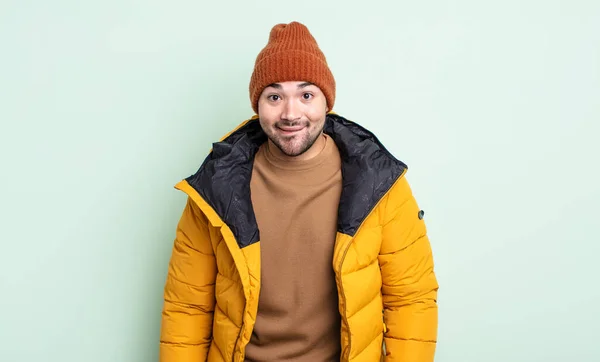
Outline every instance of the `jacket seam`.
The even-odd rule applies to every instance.
[[[208,341],[201,343],[195,343],[175,342],[170,342],[161,340],[160,343],[161,344],[165,345],[180,346],[200,346],[208,344],[210,344],[212,339]]]
[[[425,298],[427,299],[423,299],[416,301],[414,300],[405,302],[400,305],[396,306],[384,306],[384,310],[390,311],[391,312],[397,312],[408,306],[412,306],[420,304],[427,304],[428,301],[434,301],[435,303],[435,299],[431,298]],[[388,287],[393,287],[395,286],[385,284],[387,285],[382,285]],[[390,294],[388,293],[384,295],[393,296],[396,294]]]
[[[403,251],[417,243],[419,241],[425,238],[427,234],[422,234],[416,238],[411,242],[407,245],[403,247],[392,252],[386,253],[381,253],[379,254],[380,256],[393,255]]]
[[[181,306],[193,308],[199,310],[204,313],[209,314],[207,313],[214,314],[214,306],[212,310],[210,310],[205,308],[201,308],[200,305],[196,304],[183,303],[165,298],[165,302],[172,303],[170,304]]]
[[[209,287],[217,285],[216,284],[216,282],[208,283],[210,284],[200,285],[195,285],[181,280],[177,278],[172,274],[170,274],[170,278],[178,282],[179,283],[192,287],[197,288]]]
[[[385,338],[398,340],[405,341],[410,341],[428,343],[433,343],[433,344],[437,343],[437,340],[429,340],[414,338],[406,338],[389,336],[385,336]]]
[[[395,218],[399,212],[400,209],[405,206],[406,203],[410,201],[410,198],[404,198],[403,202],[402,202],[389,213],[393,216],[383,224],[382,227],[386,226],[395,220]],[[389,202],[389,195],[392,190],[396,187],[397,187],[397,183],[403,178],[404,178],[406,172],[402,172],[392,185],[390,187],[387,191],[385,195],[386,198],[386,202]]]
[[[223,278],[236,284],[240,283],[240,281],[239,280],[235,280],[231,278],[226,276],[222,273],[218,271],[217,270],[217,275],[221,276]]]
[[[370,345],[374,343],[377,339],[377,338],[383,334],[379,333],[378,334],[377,333],[368,344],[356,354],[354,358],[356,358],[366,351]]]
[[[371,267],[371,265],[375,264],[378,262],[377,258],[375,258],[368,264],[364,266],[362,266],[357,269],[345,273],[342,275],[347,275],[361,271],[369,267]]]
[[[241,328],[242,325],[240,324],[241,325],[236,324],[234,320],[217,304],[219,303],[215,303],[216,308],[237,328]],[[243,320],[242,323],[243,325]]]
[[[402,203],[389,213],[391,213],[392,217],[383,224],[382,227],[386,227],[386,226],[396,220],[395,219],[395,218],[399,212],[400,209],[405,206],[405,204],[410,200],[405,199]],[[389,198],[389,194],[385,196]],[[390,188],[390,192],[391,190],[393,188]],[[398,181],[400,179],[399,177]]]
[[[372,298],[370,298],[368,302],[356,310],[352,315],[348,315],[348,319],[352,318],[353,317],[361,311],[375,300],[377,299],[377,296],[381,295],[379,289],[377,289]]]
[[[191,244],[185,243],[179,238],[177,238],[177,242],[180,243],[187,248],[191,249],[192,250],[197,253],[201,254],[205,256],[210,256],[214,257],[215,256],[214,253],[206,253],[198,249]],[[191,241],[192,240],[183,230],[179,229],[179,230],[187,239]]]
[[[210,345],[214,345],[217,350],[221,356],[224,361],[226,359],[224,354],[223,352],[216,342],[212,341],[214,342]]]

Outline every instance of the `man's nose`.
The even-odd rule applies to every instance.
[[[282,118],[289,121],[293,121],[299,119],[301,116],[300,106],[296,100],[294,99],[288,99],[284,104],[284,110],[283,108]]]

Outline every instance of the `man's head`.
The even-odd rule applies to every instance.
[[[309,82],[287,81],[288,82],[275,83],[266,87],[261,94],[258,101],[259,118],[261,126],[268,137],[285,155],[293,157],[302,155],[311,148],[322,133],[328,108],[326,98],[322,91],[315,85]]]
[[[249,87],[251,101],[253,109],[258,115],[263,129],[271,141],[287,156],[297,156],[303,154],[314,144],[323,130],[326,113],[333,108],[335,100],[335,81],[324,56],[310,32],[305,26],[297,22],[275,25],[271,30],[268,43],[257,56]]]

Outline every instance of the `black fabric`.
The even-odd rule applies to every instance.
[[[258,241],[260,237],[250,197],[250,182],[255,153],[267,139],[257,119],[249,122],[220,142],[213,144],[213,149],[196,173],[185,180],[197,191],[231,229],[241,249]],[[328,114],[326,120],[324,132],[332,138],[339,149],[342,161],[342,169],[343,185],[338,214],[338,232],[354,236],[359,226],[407,167],[404,163],[396,159],[380,142],[375,135],[361,126],[338,115]]]
[[[380,142],[375,135],[361,126],[340,116],[329,115],[324,131],[334,139],[339,150],[342,161],[343,188],[338,213],[338,231],[353,236],[362,222],[368,215],[407,167],[404,163],[396,159]]]

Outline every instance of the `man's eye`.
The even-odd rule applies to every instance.
[[[268,99],[272,101],[276,101],[280,99],[281,98],[277,95],[272,95],[268,96]]]
[[[313,95],[310,93],[304,93],[303,96],[304,99],[307,100],[311,99]]]

